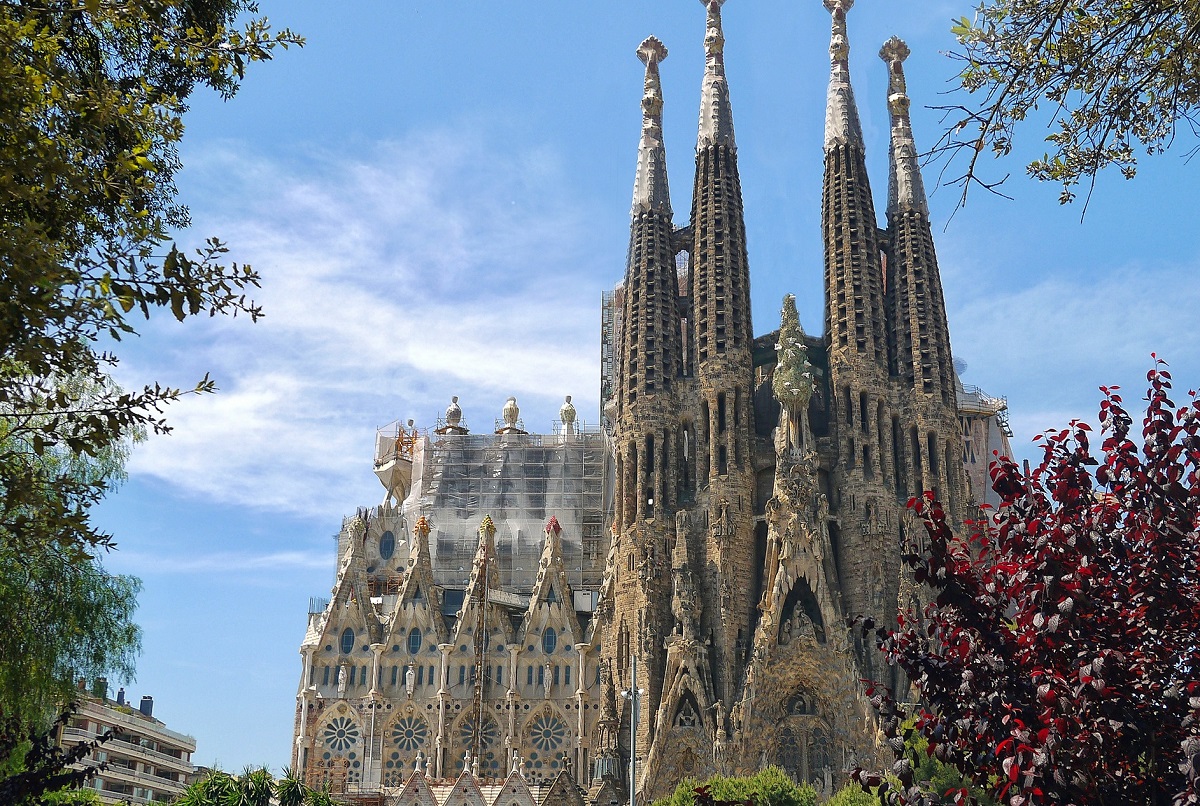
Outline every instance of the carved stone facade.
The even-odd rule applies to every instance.
[[[955,375],[938,268],[911,127],[902,64],[909,50],[894,38],[879,53],[888,68],[892,137],[887,229],[877,224],[849,68],[848,0],[825,0],[832,17],[822,216],[825,245],[825,336],[811,339],[801,329],[792,297],[785,300],[779,331],[753,340],[750,317],[748,261],[719,0],[706,0],[705,62],[691,216],[685,224],[668,228],[671,212],[661,133],[662,96],[657,74],[666,48],[650,39],[639,52],[647,66],[644,136],[640,142],[628,268],[618,296],[623,305],[605,342],[617,346],[605,409],[617,448],[612,548],[599,612],[602,665],[614,691],[595,748],[594,787],[609,777],[628,785],[630,706],[614,693],[629,688],[634,666],[643,705],[636,731],[638,796],[647,800],[666,794],[685,775],[747,773],[772,763],[827,793],[842,784],[845,771],[876,753],[874,724],[859,681],[867,677],[900,689],[906,685],[846,628],[847,618],[863,613],[893,624],[900,609],[920,608],[913,588],[901,584],[901,547],[920,538],[921,528],[905,507],[910,496],[934,489],[959,524],[975,504],[966,472]]]
[[[847,629],[847,618],[862,614],[893,624],[899,611],[921,606],[913,586],[902,584],[900,555],[924,533],[904,505],[911,496],[934,489],[958,524],[976,504],[966,469],[980,464],[973,433],[992,434],[998,401],[961,389],[955,377],[940,278],[911,127],[902,66],[908,49],[896,38],[884,45],[892,139],[886,230],[877,225],[848,63],[847,0],[824,0],[832,16],[823,198],[826,322],[820,339],[803,333],[792,297],[785,299],[778,331],[754,339],[750,315],[750,275],[721,19],[722,0],[706,0],[705,62],[691,214],[682,227],[673,222],[663,135],[661,69],[668,49],[651,36],[636,51],[646,70],[625,282],[605,307],[604,428],[587,430],[567,397],[552,435],[527,434],[510,398],[493,433],[470,434],[456,397],[440,423],[426,434],[408,426],[380,438],[375,470],[388,493],[383,506],[346,521],[339,542],[339,572],[330,600],[311,607],[296,718],[294,762],[312,782],[352,795],[429,799],[438,786],[474,803],[473,787],[527,786],[539,803],[551,782],[564,803],[582,795],[605,806],[628,800],[631,734],[636,740],[638,798],[666,795],[682,777],[747,773],[772,763],[827,793],[841,785],[846,770],[876,755],[874,722],[859,680],[874,679],[901,690],[907,686]]]

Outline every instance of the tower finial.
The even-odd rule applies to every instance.
[[[633,214],[646,210],[657,210],[671,214],[662,129],[662,115],[663,101],[659,69],[659,64],[667,57],[667,49],[659,39],[651,35],[641,43],[636,51],[638,58],[646,65],[644,91],[642,103],[643,120],[633,200]]]
[[[830,49],[831,70],[827,104],[825,150],[838,143],[850,143],[861,147],[863,139],[850,79],[848,62],[849,50],[846,22],[846,13],[853,5],[854,0],[824,0],[825,7],[831,14],[832,22]]]
[[[721,19],[721,7],[726,0],[701,0],[707,11],[705,41],[706,66],[702,86],[702,97],[699,122],[698,149],[710,144],[735,145],[732,114],[728,86],[724,70],[723,52],[725,42]]]
[[[888,214],[892,218],[900,209],[913,209],[924,215],[928,215],[927,202],[909,115],[910,100],[907,94],[903,65],[911,51],[903,40],[893,36],[882,47],[879,53],[881,59],[887,64],[889,76],[888,106],[892,122]]]

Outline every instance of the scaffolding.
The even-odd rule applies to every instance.
[[[616,378],[619,346],[624,298],[624,287],[619,285],[613,291],[602,295],[601,318],[601,382],[600,399],[602,423],[607,429],[616,424],[606,422],[605,407],[608,401],[613,398],[616,392]]]
[[[571,585],[576,589],[597,590],[601,585],[606,557],[604,493],[605,445],[599,428],[578,424],[570,431],[551,434],[420,434],[414,444],[413,488],[402,506],[406,521],[413,524],[422,514],[431,522],[430,547],[436,583],[447,588],[464,588],[478,547],[478,527],[485,514],[495,522],[496,565],[502,587],[509,592],[531,592],[543,546],[545,523],[554,515],[562,527],[563,556]]]

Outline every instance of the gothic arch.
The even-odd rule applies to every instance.
[[[563,758],[572,754],[575,743],[575,737],[568,718],[556,707],[549,703],[544,703],[533,711],[524,721],[519,733],[524,760],[524,777],[531,784],[549,783],[564,767]]]
[[[684,728],[698,727],[703,731],[705,724],[704,715],[698,704],[694,693],[689,689],[682,693],[672,715],[671,722],[671,727]]]
[[[486,712],[483,716],[482,749],[479,759],[479,776],[487,778],[495,778],[502,777],[506,771],[506,756],[503,745],[503,734],[499,724],[492,714]],[[457,748],[452,761],[451,774],[456,776],[464,770],[466,753],[471,752],[473,741],[475,718],[473,713],[465,713],[455,723],[451,737],[451,746]],[[471,760],[473,767],[475,759]]]
[[[333,710],[319,722],[313,734],[313,748],[309,779],[312,784],[327,787],[332,792],[345,792],[348,785],[358,784],[362,781],[363,760],[366,737],[361,720],[356,712],[344,705]]]
[[[826,628],[819,603],[807,580],[802,576],[797,578],[788,594],[782,609],[780,618],[778,640],[781,645],[785,645],[808,629],[809,624],[818,643],[826,643]]]
[[[401,787],[414,769],[414,763],[418,756],[426,757],[431,754],[435,737],[434,730],[426,718],[414,709],[406,709],[394,717],[385,727],[381,736],[382,782],[384,786]]]

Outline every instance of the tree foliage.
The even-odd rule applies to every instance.
[[[282,778],[276,780],[266,768],[256,768],[247,767],[240,776],[235,776],[220,770],[213,770],[189,786],[174,802],[178,806],[268,806],[274,802],[282,806],[335,806],[335,802],[326,791],[309,788],[290,768],[285,770]]]
[[[77,770],[70,765],[79,763],[111,737],[111,732],[89,742],[82,742],[64,750],[56,741],[58,730],[67,724],[75,709],[73,705],[62,711],[50,727],[30,727],[29,723],[15,716],[4,718],[0,725],[0,802],[9,806],[74,806],[100,802],[97,797],[76,790],[103,768],[105,764],[83,764]]]
[[[1060,203],[1074,200],[1079,182],[1086,182],[1089,196],[1099,170],[1114,165],[1127,179],[1135,176],[1138,153],[1159,154],[1171,145],[1180,133],[1194,138],[1200,103],[1200,5],[1172,0],[982,0],[973,20],[963,18],[952,28],[963,49],[953,55],[963,63],[958,80],[962,89],[976,96],[967,103],[944,107],[952,126],[935,147],[934,153],[966,161],[964,172],[953,181],[962,185],[962,202],[973,183],[994,189],[1001,182],[980,179],[978,160],[986,150],[1003,157],[1013,150],[1018,130],[1027,119],[1051,120],[1047,153],[1027,165],[1028,174],[1039,180],[1061,183]]]
[[[223,264],[225,246],[213,239],[192,255],[172,242],[172,234],[188,226],[188,210],[176,201],[175,175],[187,101],[195,87],[207,87],[229,98],[236,90],[247,63],[269,58],[275,48],[300,41],[287,30],[273,35],[265,18],[242,17],[257,10],[244,0],[0,0],[0,562],[0,715],[36,720],[76,676],[113,672],[129,678],[139,635],[131,620],[138,582],[106,574],[96,558],[113,540],[90,524],[89,509],[122,475],[128,442],[149,431],[167,431],[162,408],[181,391],[154,385],[128,393],[109,381],[118,341],[135,334],[134,321],[166,308],[177,320],[200,314],[261,314],[245,292],[259,283],[250,267]],[[206,377],[194,390],[214,388]]]
[[[1194,391],[1181,407],[1171,401],[1171,376],[1160,360],[1150,372],[1139,446],[1133,439],[1133,423],[1116,388],[1104,388],[1099,414],[1104,439],[1098,457],[1092,453],[1089,425],[1079,421],[1043,435],[1044,459],[1028,476],[1002,456],[990,471],[1002,504],[968,542],[951,534],[941,506],[932,499],[912,502],[925,521],[930,545],[924,554],[912,546],[904,560],[936,596],[919,617],[909,614],[895,631],[879,629],[874,634],[887,659],[902,669],[920,693],[914,730],[927,741],[927,752],[1011,805],[1200,802],[1200,407]],[[890,803],[933,803],[920,789],[906,748],[903,714],[890,692],[876,686],[870,693],[889,744],[901,754],[891,772],[901,784],[885,792]],[[881,775],[860,770],[854,775],[865,786],[889,786]]]
[[[88,523],[88,509],[104,493],[104,482],[57,471],[41,459],[58,448],[72,455],[94,456],[140,429],[166,431],[162,408],[181,391],[154,385],[127,393],[105,383],[117,357],[104,347],[134,334],[135,319],[165,308],[177,319],[200,314],[246,314],[255,319],[262,312],[244,293],[259,283],[250,267],[222,263],[227,248],[215,239],[191,254],[172,242],[172,233],[188,226],[188,210],[176,201],[175,177],[187,98],[196,86],[207,86],[227,97],[235,92],[248,62],[270,58],[273,49],[299,41],[290,31],[273,34],[264,18],[252,18],[237,28],[238,16],[257,9],[247,0],[0,0],[0,288],[0,411],[6,436],[0,449],[0,538],[20,552],[49,545],[76,559],[112,542]],[[76,395],[64,378],[79,378],[91,396]],[[195,390],[213,389],[206,377]]]
[[[744,803],[751,802],[758,806],[816,806],[816,793],[811,787],[794,783],[783,770],[777,767],[768,767],[751,776],[715,776],[702,782],[690,778],[680,782],[670,796],[654,801],[652,806],[701,806],[715,802]]]

